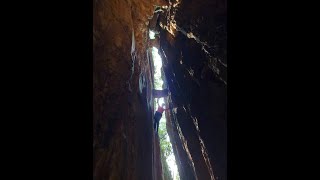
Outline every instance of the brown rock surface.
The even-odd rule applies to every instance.
[[[152,125],[153,108],[151,63],[147,56],[147,50],[149,46],[156,46],[161,48],[163,55],[167,80],[171,93],[172,101],[178,108],[176,113],[172,112],[168,116],[168,128],[181,179],[186,180],[197,179],[201,180],[212,179],[212,173],[220,180],[227,180],[226,171],[226,110],[227,86],[223,81],[227,82],[226,67],[227,60],[226,53],[226,1],[222,0],[216,1],[181,1],[179,5],[169,11],[176,11],[175,18],[177,26],[183,31],[176,31],[173,36],[165,30],[161,29],[161,40],[148,41],[148,32],[149,22],[152,18],[155,5],[173,5],[177,1],[153,0],[98,0],[93,2],[93,130],[93,176],[95,180],[121,179],[126,180],[149,180],[162,179],[162,173],[159,149],[159,142],[154,134]],[[189,32],[210,46],[206,49],[212,57],[207,57],[200,43],[185,34]],[[168,13],[160,13],[159,20],[167,26]]]

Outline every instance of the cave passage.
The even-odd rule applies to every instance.
[[[227,97],[228,68],[227,58],[228,37],[227,28],[227,0],[205,0],[201,1],[175,0],[103,0],[93,2],[93,27],[92,31],[93,49],[93,109],[93,143],[93,180],[100,180],[196,180],[227,180],[227,153],[228,147],[227,138],[227,112],[228,108]],[[161,119],[157,119],[158,132],[154,132],[154,116],[159,104],[165,104]]]
[[[163,169],[163,173],[166,175],[171,174],[172,179],[176,180],[180,179],[178,170],[174,154],[173,153],[172,145],[167,131],[166,124],[166,115],[164,114],[160,120],[159,125],[159,130],[158,134],[160,142],[161,153],[161,157]],[[157,48],[156,47],[152,47],[152,53],[154,76],[154,89],[158,90],[162,90],[166,88],[166,83],[164,83],[164,80],[165,76],[162,70],[162,60]],[[158,100],[159,100],[159,104],[165,103],[167,107],[168,105],[168,98],[166,97],[163,97],[159,98],[155,98],[154,101],[154,112],[156,111],[158,106],[157,101]],[[156,34],[153,32],[149,34],[150,40]]]

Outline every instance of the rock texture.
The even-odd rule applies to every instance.
[[[159,0],[98,0],[93,2],[93,132],[93,176],[95,180],[123,179],[138,180],[148,180],[163,179],[161,167],[159,148],[159,142],[154,134],[152,125],[153,107],[152,91],[153,87],[151,64],[148,53],[148,47],[153,46],[159,47],[163,61],[166,81],[171,92],[171,102],[178,108],[168,115],[167,127],[172,143],[180,174],[182,180],[197,179],[201,180],[212,179],[227,179],[226,170],[226,154],[227,150],[226,137],[227,64],[226,47],[226,0],[183,1]],[[160,38],[153,41],[148,41],[148,28],[160,31]],[[162,6],[167,5],[167,9],[154,15],[155,5]]]
[[[227,179],[227,58],[226,54],[227,50],[226,17],[226,1],[203,1],[199,2],[193,1],[176,1],[171,3],[170,11],[164,17],[160,17],[163,29],[161,32],[161,46],[165,65],[165,69],[167,80],[171,93],[172,102],[177,107],[176,111],[171,111],[172,131],[169,135],[175,142],[175,153],[180,165],[180,176],[184,179]],[[192,175],[185,176],[188,168],[188,173],[193,172],[189,169],[194,169],[193,178]]]
[[[150,72],[150,66],[148,61],[146,52],[147,46],[147,34],[149,18],[153,17],[154,5],[160,5],[166,3],[157,0],[153,1],[145,0],[99,0],[93,2],[93,115],[94,113],[93,122],[94,129],[93,140],[93,177],[97,180],[120,179],[127,179],[148,180],[153,179],[152,150],[153,138],[151,102],[151,90],[152,86]]]

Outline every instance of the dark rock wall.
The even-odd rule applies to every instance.
[[[165,69],[167,80],[171,93],[172,102],[177,108],[177,112],[171,112],[171,117],[175,116],[178,125],[187,143],[187,148],[190,153],[191,157],[189,161],[193,161],[195,170],[195,178],[200,179],[227,179],[227,55],[226,57],[227,48],[226,19],[227,21],[226,1],[187,1],[182,1],[175,7],[171,7],[170,14],[174,16],[174,21],[165,17],[160,17],[163,24],[169,28],[171,22],[171,34],[170,29],[164,28],[161,32],[161,47],[166,57],[166,64]],[[176,138],[179,132],[177,125],[169,137],[175,134],[173,138],[183,143],[177,143],[176,152],[183,150],[187,151],[184,147],[183,142],[183,138]],[[178,159],[188,161],[187,153],[180,153]],[[183,163],[181,169],[189,168]],[[173,28],[172,23],[177,27]]]
[[[174,116],[169,115],[169,112],[167,115],[167,128],[170,139],[173,149],[173,151],[181,180],[192,180],[196,179],[195,170],[194,171],[194,166],[189,158],[187,151],[185,149],[183,138],[180,137],[179,132],[177,127],[178,123],[176,117]]]

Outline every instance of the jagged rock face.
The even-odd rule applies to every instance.
[[[93,2],[93,115],[94,113],[93,122],[94,131],[93,138],[93,175],[95,180],[122,179],[135,179],[139,180],[143,179],[148,180],[152,179],[152,120],[151,107],[149,106],[151,98],[150,94],[151,90],[150,67],[146,58],[148,17],[153,15],[154,5],[162,5],[165,3],[158,0],[151,1],[145,0],[98,0]]]
[[[178,8],[175,16],[176,24],[180,27],[187,32],[192,32],[196,38],[197,37],[202,41],[207,43],[208,47],[205,48],[210,52],[210,54],[220,58],[222,62],[227,63],[227,26],[227,0],[209,0],[199,1],[183,0]]]
[[[193,167],[192,163],[189,159],[188,155],[188,151],[187,153],[183,144],[184,143],[180,136],[179,137],[179,132],[177,126],[177,121],[175,116],[173,116],[167,115],[167,128],[171,143],[172,143],[173,151],[181,180],[192,180],[196,179],[195,171]]]
[[[177,111],[171,114],[173,125],[173,130],[170,136],[177,141],[181,141],[181,143],[176,142],[175,152],[179,154],[177,159],[179,160],[178,164],[180,172],[180,176],[185,177],[186,169],[190,169],[190,163],[194,165],[194,178],[190,175],[188,179],[227,179],[227,58],[226,54],[227,50],[226,17],[226,1],[192,1],[187,0],[179,2],[177,7],[171,7],[170,12],[170,16],[174,15],[174,19],[177,27],[171,32],[167,29],[161,30],[161,47],[165,53],[166,58],[165,71],[168,83],[171,93],[172,102],[177,107]],[[165,14],[161,17],[161,22],[169,28],[171,19]],[[175,1],[171,4],[178,4]],[[190,156],[186,152],[190,151]]]
[[[152,85],[150,66],[146,57],[148,28],[149,17],[153,15],[154,5],[168,5],[165,1],[157,0],[152,1],[144,0],[99,0],[93,2],[93,125],[94,129],[93,140],[93,175],[95,180],[122,179],[133,179],[141,180],[160,179],[161,167],[159,159],[160,155],[156,149],[152,127],[151,93]],[[195,179],[203,180],[212,178],[209,167],[203,153],[199,138],[201,137],[206,147],[214,175],[220,179],[226,179],[226,83],[226,38],[225,29],[226,10],[225,1],[192,1],[186,0],[180,2],[175,18],[177,26],[181,27],[181,32],[176,31],[176,38],[166,31],[161,31],[161,46],[167,57],[163,59],[168,83],[172,96],[172,102],[178,106],[177,113],[170,115],[172,119],[172,130],[168,133],[173,137],[174,151],[182,180]],[[212,57],[208,57],[199,43],[185,35],[190,32],[201,41],[206,41],[209,46],[204,47]],[[161,22],[167,23],[165,13],[161,13]],[[195,126],[195,117],[200,131]]]

